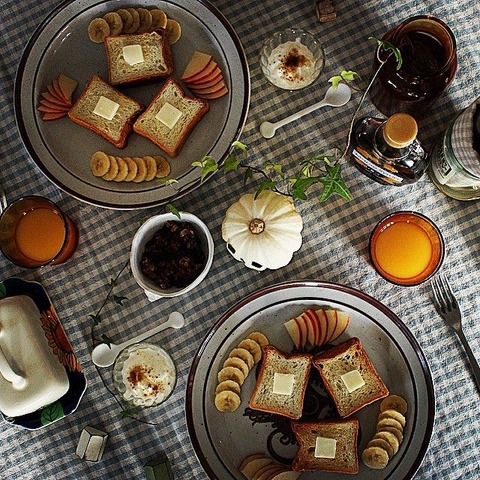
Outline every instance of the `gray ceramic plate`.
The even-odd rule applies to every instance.
[[[411,479],[420,465],[427,450],[432,432],[435,413],[435,403],[433,385],[429,367],[418,343],[400,319],[381,303],[361,292],[348,287],[332,284],[308,281],[279,284],[256,292],[230,308],[210,330],[195,356],[188,379],[186,406],[188,430],[198,458],[211,479],[225,480],[230,479],[245,480],[237,467],[246,456],[252,453],[262,452],[277,458],[292,458],[296,449],[281,418],[260,414],[248,409],[248,402],[256,377],[252,372],[242,386],[242,404],[235,412],[227,414],[218,411],[213,404],[217,373],[230,350],[250,332],[256,330],[264,332],[272,344],[285,351],[292,351],[293,345],[282,323],[310,307],[330,306],[347,312],[351,319],[346,331],[338,341],[356,336],[360,339],[381,377],[391,392],[403,396],[409,404],[403,442],[398,452],[384,470],[369,470],[360,459],[360,472],[356,475],[321,473],[322,479],[401,480]],[[363,408],[357,415],[361,426],[360,453],[374,434],[378,409],[378,403]],[[322,409],[322,397],[315,394],[305,400],[311,415]],[[302,480],[318,478],[319,472],[302,473]]]
[[[58,6],[39,27],[26,47],[18,70],[15,87],[15,113],[21,136],[27,150],[42,172],[58,187],[77,198],[92,204],[108,208],[121,209],[143,208],[166,203],[186,194],[200,184],[200,170],[190,164],[208,154],[220,162],[225,158],[233,142],[239,138],[247,117],[250,97],[250,81],[247,62],[241,44],[232,27],[219,11],[205,0],[130,1],[74,0],[65,2]],[[171,177],[179,182],[165,187],[153,181],[142,184],[108,182],[93,176],[90,171],[89,160],[92,153],[99,149],[118,156],[139,156],[163,153],[154,144],[133,132],[129,138],[129,144],[125,149],[119,150],[101,137],[65,118],[45,123],[36,110],[41,94],[52,80],[62,72],[80,82],[73,98],[77,97],[93,74],[107,78],[107,67],[103,44],[92,43],[87,36],[87,26],[92,19],[119,8],[132,5],[161,8],[167,15],[181,23],[183,33],[179,41],[172,46],[175,68],[174,77],[179,77],[195,49],[212,54],[221,67],[230,92],[220,99],[210,101],[210,110],[190,135],[178,157],[171,161]],[[147,86],[124,88],[124,92],[148,106],[161,84]]]

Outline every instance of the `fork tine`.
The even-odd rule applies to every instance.
[[[449,282],[448,279],[445,274],[441,274],[443,275],[440,275],[440,280],[443,290],[445,294],[445,299],[449,308],[451,309],[453,308],[457,308],[458,306],[456,299]]]
[[[437,276],[431,281],[432,290],[434,298],[434,306],[436,307],[437,311],[441,312],[445,310],[445,304],[444,304],[442,295],[441,294],[439,281]]]

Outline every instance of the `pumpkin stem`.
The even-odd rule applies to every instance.
[[[265,224],[263,220],[256,218],[252,220],[251,220],[249,225],[249,229],[252,234],[260,234],[264,231],[265,227]]]

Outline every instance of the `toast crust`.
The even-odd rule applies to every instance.
[[[292,470],[297,471],[327,471],[348,474],[355,474],[359,472],[357,440],[359,427],[359,423],[357,419],[354,418],[346,420],[334,420],[311,422],[291,422],[291,428],[295,435],[299,447],[292,464]],[[321,437],[332,438],[336,440],[336,447],[335,458],[319,458],[315,457],[315,445],[317,437]]]
[[[368,405],[389,395],[389,391],[380,377],[358,338],[354,337],[315,356],[312,363],[319,372],[325,387],[335,404],[340,417],[344,418],[354,413]],[[366,384],[350,394],[340,376],[354,369],[358,370]]]
[[[181,86],[170,76],[165,82],[146,110],[138,117],[133,126],[134,131],[148,139],[158,146],[171,157],[176,157],[179,153],[189,135],[197,124],[209,110],[209,104],[204,100],[199,98],[187,96]],[[155,117],[165,103],[170,103],[178,109],[185,115],[185,119],[180,118],[173,128],[171,129],[163,125]]]
[[[167,35],[165,29],[159,29],[151,32],[137,33],[107,36],[104,41],[107,60],[109,81],[110,85],[136,85],[150,83],[156,80],[168,77],[173,73],[174,67],[174,63]],[[123,57],[123,47],[130,45],[141,45],[144,58],[144,62],[132,66],[126,63]]]
[[[69,118],[76,123],[91,130],[105,139],[118,148],[123,149],[127,144],[127,137],[131,133],[134,121],[137,116],[144,108],[142,104],[120,92],[111,86],[97,75],[93,75],[83,92],[68,113]],[[120,106],[112,122],[92,113],[99,99],[102,95],[119,104]],[[114,125],[114,120],[119,123]]]
[[[293,354],[289,355],[281,351],[272,345],[267,345],[263,347],[263,355],[261,367],[256,383],[249,402],[249,407],[253,409],[284,416],[293,419],[299,419],[302,415],[305,392],[308,382],[311,365],[312,355],[304,353]],[[273,393],[273,379],[275,373],[280,373],[293,374],[295,377],[293,393],[289,396]]]

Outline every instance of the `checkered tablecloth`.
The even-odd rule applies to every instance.
[[[182,331],[165,333],[161,342],[172,354],[178,367],[178,384],[169,402],[144,416],[160,424],[154,427],[120,417],[118,407],[103,385],[90,359],[91,342],[89,314],[94,313],[104,298],[108,284],[128,258],[131,240],[141,221],[163,208],[135,211],[112,211],[85,204],[60,191],[40,172],[24,148],[15,124],[12,87],[22,51],[33,32],[57,2],[46,0],[26,1],[2,0],[0,92],[0,178],[9,198],[32,193],[43,195],[59,203],[79,226],[81,239],[77,254],[66,266],[30,271],[19,269],[0,257],[0,276],[40,281],[50,295],[87,376],[88,390],[76,413],[46,428],[30,432],[0,421],[0,479],[144,479],[144,463],[163,452],[170,458],[176,479],[208,479],[194,454],[186,428],[184,405],[187,374],[194,354],[207,331],[225,310],[253,291],[278,282],[308,278],[349,285],[375,297],[396,313],[413,332],[428,359],[435,385],[437,421],[429,449],[415,479],[478,479],[480,475],[480,398],[462,345],[434,311],[428,284],[410,288],[396,287],[376,275],[368,260],[367,245],[371,229],[384,215],[397,210],[416,210],[433,219],[442,231],[448,250],[443,268],[453,283],[464,312],[465,332],[476,357],[480,359],[480,283],[479,276],[480,258],[478,202],[460,203],[441,194],[426,176],[414,185],[401,188],[379,186],[358,172],[352,164],[344,163],[344,174],[354,198],[350,203],[336,197],[324,204],[315,199],[297,205],[304,219],[303,245],[286,268],[259,273],[246,268],[229,255],[222,240],[220,227],[225,211],[245,190],[242,177],[218,175],[176,203],[176,207],[199,215],[212,231],[216,250],[212,268],[206,280],[188,296],[151,303],[128,274],[120,283],[118,294],[129,297],[123,309],[107,308],[103,324],[107,334],[119,342],[150,326],[176,308],[184,313],[188,324]],[[399,3],[388,0],[335,0],[337,20],[322,25],[316,18],[314,0],[216,0],[212,1],[233,25],[244,47],[249,64],[252,85],[250,110],[241,140],[248,144],[251,158],[280,161],[287,170],[321,146],[343,142],[358,93],[345,109],[324,109],[280,130],[272,140],[264,140],[257,129],[263,119],[279,119],[322,98],[329,78],[345,67],[368,77],[374,45],[366,37],[379,36],[406,17],[428,13],[444,20],[456,35],[459,67],[455,80],[419,125],[419,138],[429,147],[456,114],[480,95],[480,10],[478,0],[407,0]],[[263,40],[275,31],[293,25],[310,31],[320,38],[326,51],[326,65],[317,86],[295,93],[282,92],[266,82],[260,70],[258,56]],[[92,465],[74,456],[81,429],[88,424],[109,432],[108,444],[101,462]],[[368,101],[363,112],[376,113]],[[137,4],[155,5],[143,0]]]

